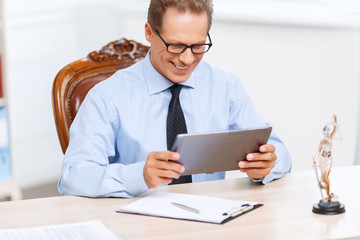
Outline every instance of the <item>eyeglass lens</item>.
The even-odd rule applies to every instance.
[[[193,53],[204,53],[208,51],[210,47],[209,45],[201,44],[200,44],[189,46],[184,45],[180,44],[171,44],[170,46],[169,44],[167,49],[169,52],[176,53],[181,53],[185,51],[186,49],[190,47]]]

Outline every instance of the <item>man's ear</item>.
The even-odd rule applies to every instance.
[[[151,44],[152,40],[154,36],[154,33],[150,24],[147,22],[145,25],[145,36],[147,41]]]

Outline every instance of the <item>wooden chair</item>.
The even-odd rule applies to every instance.
[[[135,41],[122,38],[122,39],[110,43],[105,46],[99,51],[93,51],[86,57],[73,62],[61,69],[55,78],[52,89],[52,98],[53,112],[58,135],[63,153],[66,151],[69,141],[69,128],[76,115],[79,108],[87,93],[93,86],[109,77],[118,70],[128,67],[144,58],[150,48]]]

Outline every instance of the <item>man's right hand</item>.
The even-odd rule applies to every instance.
[[[167,151],[162,152],[153,152],[149,153],[149,154],[144,167],[144,178],[146,183],[149,188],[155,188],[163,184],[167,184],[171,183],[173,178],[177,179],[180,177],[180,173],[184,172],[185,168],[180,163],[172,162],[180,159],[180,154],[175,152]],[[172,161],[166,161],[168,160],[174,160]]]

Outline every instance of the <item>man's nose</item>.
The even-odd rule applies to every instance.
[[[179,60],[186,65],[189,65],[194,62],[195,57],[190,48],[187,48],[181,55],[180,53]]]

